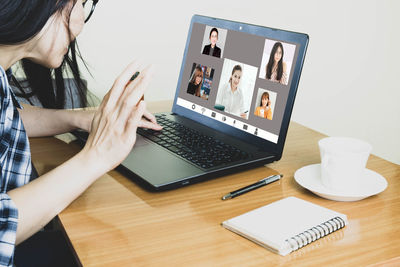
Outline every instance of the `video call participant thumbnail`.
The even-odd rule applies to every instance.
[[[267,120],[272,120],[272,106],[269,94],[268,92],[265,92],[261,95],[260,104],[256,109],[254,113],[254,115],[264,118],[269,119]]]
[[[286,64],[283,60],[284,52],[283,46],[281,42],[276,42],[273,47],[271,51],[268,63],[266,66],[266,79],[269,80],[281,83],[286,85],[287,83],[287,73]]]
[[[218,29],[216,28],[212,28],[210,32],[209,37],[210,44],[204,46],[202,54],[208,55],[220,58],[221,56],[221,50],[216,44],[218,40]]]
[[[242,75],[242,67],[239,65],[235,65],[232,70],[232,73],[228,82],[222,86],[219,91],[217,97],[216,102],[216,106],[223,107],[223,111],[247,119],[247,111],[244,105],[244,99],[243,94],[239,86]]]
[[[198,65],[197,65],[190,79],[187,91],[187,93],[200,97],[200,92],[203,80],[203,72],[202,68]]]
[[[187,93],[201,98],[207,100],[209,95],[212,83],[214,73],[214,69],[211,68],[206,66],[203,66],[199,64],[193,63],[192,72],[191,78],[190,78],[187,90]]]

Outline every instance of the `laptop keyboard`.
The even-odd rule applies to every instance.
[[[164,114],[156,115],[157,121],[163,127],[163,131],[156,131],[149,129],[138,128],[138,133],[176,154],[202,168],[207,169],[216,167],[249,158],[249,154],[231,145],[227,144],[220,140],[203,134],[174,121],[168,119]]]

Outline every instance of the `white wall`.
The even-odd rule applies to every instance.
[[[114,79],[131,59],[142,58],[144,62],[154,63],[158,71],[146,95],[148,101],[172,99],[175,91],[190,19],[193,14],[200,14],[307,33],[310,35],[310,42],[302,75],[292,119],[304,125],[329,135],[351,136],[366,140],[374,146],[373,153],[400,165],[400,86],[398,82],[400,75],[400,15],[400,1],[347,1],[343,0],[331,1],[244,1],[229,0],[213,1],[211,5],[204,2],[182,1],[136,1],[122,0],[114,1],[100,0],[94,15],[86,26],[79,39],[81,50],[96,80],[89,79],[90,88],[101,98],[111,86]]]

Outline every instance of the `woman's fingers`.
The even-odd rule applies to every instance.
[[[162,130],[162,126],[159,125],[156,120],[155,116],[147,110],[146,109],[142,117],[144,117],[139,124],[139,127],[143,128],[147,128],[155,130]]]
[[[162,130],[162,127],[161,126],[157,124],[142,118],[138,125],[138,127],[142,128],[146,128],[156,130]]]
[[[149,75],[147,71],[143,71],[136,80],[130,83],[125,90],[117,104],[118,109],[119,107],[118,115],[118,119],[122,123],[126,123],[130,116],[134,108],[135,108],[142,97],[146,88],[147,88],[149,81]]]
[[[151,113],[147,110],[144,112],[144,117],[151,122],[155,124],[157,124],[156,117]]]
[[[130,79],[135,72],[139,69],[139,65],[138,61],[134,60],[134,61],[130,63],[115,81],[111,90],[109,93],[108,100],[106,104],[113,105],[117,102],[121,95],[124,91],[127,84],[129,83]]]
[[[126,134],[129,135],[129,138],[133,137],[131,136],[136,136],[136,132],[138,125],[139,127],[140,122],[142,119],[144,112],[146,109],[146,105],[144,101],[140,101],[136,108],[135,107],[135,112],[132,112],[129,119],[128,120],[126,126]]]
[[[134,101],[139,102],[139,101],[142,97],[153,75],[153,67],[150,65],[143,69],[135,80],[128,83],[124,91],[121,95],[120,101],[124,101],[128,96],[133,94],[134,96]]]

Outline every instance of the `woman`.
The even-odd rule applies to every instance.
[[[203,71],[201,67],[200,66],[196,66],[193,73],[188,86],[187,93],[200,97],[201,95],[200,93],[203,80]]]
[[[13,262],[14,247],[38,231],[67,206],[103,174],[117,166],[127,155],[135,144],[137,127],[145,127],[160,130],[153,115],[146,111],[146,104],[140,100],[148,84],[151,74],[151,68],[141,69],[139,77],[130,83],[130,78],[138,69],[138,64],[134,62],[129,65],[118,78],[96,112],[80,112],[37,108],[25,106],[22,110],[8,84],[11,78],[10,67],[21,60],[29,65],[31,72],[26,73],[28,81],[35,81],[29,79],[32,74],[50,78],[53,72],[56,78],[56,83],[62,83],[62,72],[52,71],[67,61],[75,75],[79,73],[74,55],[74,40],[84,26],[84,13],[82,0],[0,0],[0,101],[1,105],[0,116],[0,165],[1,169],[0,200],[0,265],[11,266]],[[27,136],[49,136],[69,131],[78,127],[90,132],[88,140],[84,148],[76,155],[63,164],[49,172],[31,181],[31,155]],[[56,106],[62,102],[60,98],[62,85],[57,84],[57,91],[52,90],[53,96],[48,104]],[[40,90],[40,83],[29,84],[36,90]],[[71,50],[72,59],[63,57]],[[77,84],[81,86],[78,74]],[[49,93],[40,91],[43,95]]]
[[[272,120],[272,116],[271,103],[268,92],[264,92],[261,97],[261,101],[259,107],[256,108],[255,115],[261,117],[266,118],[270,120]]]
[[[224,106],[224,111],[241,117],[247,120],[247,115],[244,106],[243,94],[239,87],[240,82],[242,74],[242,67],[239,65],[235,65],[232,70],[232,72],[228,83],[222,86],[218,93],[217,97],[216,104]]]
[[[276,42],[273,47],[271,51],[269,61],[267,65],[266,66],[266,79],[284,84],[285,84],[286,86],[287,82],[286,63],[284,62],[283,61],[284,52],[282,43],[278,42]]]

